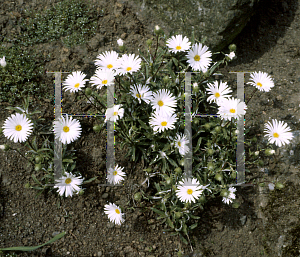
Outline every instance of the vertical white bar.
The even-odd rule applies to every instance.
[[[55,135],[54,138],[54,180],[58,179],[63,175],[62,168],[62,143],[59,138],[55,138]],[[61,116],[61,102],[62,98],[61,85],[61,72],[55,72],[55,121],[58,121]]]
[[[107,119],[107,161],[106,163],[107,173],[110,168],[114,169],[115,165],[114,146],[114,120],[110,121],[111,120]],[[107,108],[113,108],[114,106],[114,84],[107,86]],[[107,184],[110,185],[109,181],[107,181]]]
[[[185,75],[185,130],[184,134],[189,142],[187,144],[188,150],[184,156],[184,178],[192,178],[192,139],[191,118],[191,72],[186,72]]]

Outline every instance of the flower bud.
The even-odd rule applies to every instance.
[[[217,133],[221,132],[221,128],[222,127],[218,126],[216,127],[215,128],[215,132]]]
[[[84,190],[83,189],[80,189],[79,193],[78,191],[78,195],[80,195],[80,196],[84,194]]]
[[[228,190],[225,189],[221,191],[220,195],[223,197],[228,197],[229,195],[229,194]]]
[[[211,155],[209,156],[213,155],[214,151],[213,149],[208,149],[207,151],[208,155]]]
[[[237,177],[236,171],[233,171],[231,174],[231,178],[234,179],[236,179],[236,175]]]
[[[179,167],[176,167],[178,168],[174,168],[176,169],[174,170],[176,174],[180,174],[182,171],[183,170]]]
[[[92,92],[91,88],[86,88],[85,93],[87,96],[90,96]]]
[[[154,31],[155,34],[158,35],[163,35],[164,33],[162,29],[157,25],[156,24]]]
[[[0,149],[5,150],[3,151],[8,151],[10,149],[9,145],[5,144],[4,145],[0,145]]]
[[[207,167],[209,170],[213,170],[214,168],[214,164],[211,162],[210,161],[207,165]]]
[[[182,217],[182,213],[180,212],[175,212],[175,218],[179,219],[180,218]]]
[[[235,202],[232,204],[232,207],[237,209],[238,207],[239,209],[240,203],[236,202]]]
[[[236,46],[235,44],[230,44],[228,48],[231,52],[235,52],[237,47]]]
[[[274,150],[270,149],[266,149],[265,151],[265,155],[268,156],[272,155]]]
[[[259,166],[262,167],[264,166],[264,162],[261,160],[259,160],[258,163]]]
[[[184,159],[183,159],[181,160],[180,160],[179,164],[181,165],[179,166],[184,166]]]
[[[170,185],[172,182],[172,180],[169,176],[166,180],[167,185]]]
[[[254,153],[256,157],[257,156],[259,155],[259,151],[257,151]]]
[[[278,182],[275,184],[276,189],[280,189],[279,190],[285,187],[284,186],[282,183]]]
[[[215,176],[215,178],[217,181],[221,181],[223,179],[223,175],[221,173],[217,173]]]
[[[35,165],[35,171],[40,171],[42,167],[43,166],[39,163],[38,163],[36,164]]]
[[[39,156],[36,156],[35,159],[36,164],[37,163],[41,163],[43,161],[43,157]]]
[[[164,76],[163,79],[164,82],[167,83],[168,83],[170,79],[169,80],[169,76]]]
[[[142,196],[140,192],[138,192],[134,194],[134,200],[138,202],[140,202],[142,198]]]
[[[204,123],[204,128],[207,130],[209,130],[211,126],[211,124],[210,123],[206,123],[205,125]]]
[[[193,83],[193,90],[195,93],[199,92],[199,87],[197,83],[195,83],[197,82]]]
[[[31,187],[30,183],[27,183],[23,186],[28,189],[29,188]]]
[[[148,39],[146,42],[146,44],[150,47],[151,46],[153,42],[152,39]]]
[[[94,132],[98,132],[96,133],[100,132],[101,128],[99,125],[97,125],[93,126],[93,128]]]
[[[208,141],[206,144],[206,145],[208,148],[211,147],[211,142]]]
[[[256,143],[257,141],[257,137],[253,137],[252,140],[252,142]]]

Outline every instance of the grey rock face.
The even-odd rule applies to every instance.
[[[205,43],[211,50],[216,51],[222,50],[225,47],[238,35],[245,26],[250,18],[254,13],[257,5],[260,0],[130,0],[126,0],[131,8],[136,14],[143,24],[147,24],[149,30],[153,30],[155,25],[159,25],[164,31],[167,37],[171,31],[177,34],[182,34],[191,39],[192,31],[192,26],[194,26],[195,38],[200,41],[202,38],[207,37]]]

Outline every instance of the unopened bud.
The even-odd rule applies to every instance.
[[[235,44],[230,44],[228,48],[231,52],[235,52],[237,47],[236,46]]]
[[[98,132],[96,133],[100,132],[101,128],[99,125],[97,125],[93,126],[93,128],[94,132]]]
[[[87,96],[90,96],[92,92],[93,91],[89,88],[86,88],[85,93]]]
[[[279,190],[285,187],[284,186],[282,183],[278,182],[275,184],[276,189],[280,189]]]
[[[146,44],[150,47],[151,46],[153,42],[152,39],[148,39],[146,42]]]

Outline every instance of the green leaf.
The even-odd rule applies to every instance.
[[[172,59],[175,65],[178,67],[178,60],[176,58],[172,57]]]
[[[143,128],[147,130],[146,131],[150,128],[141,120],[139,118],[138,121]]]
[[[171,158],[167,158],[167,159],[171,165],[177,168],[178,166],[176,162],[172,159]]]
[[[198,223],[195,223],[193,224],[189,227],[191,230],[197,227]]]
[[[161,190],[160,185],[158,183],[154,182],[154,184],[158,192],[162,191]]]
[[[73,163],[74,162],[73,159],[63,159],[62,162]]]
[[[200,217],[196,216],[190,214],[189,216],[194,219],[200,219]]]
[[[12,247],[8,248],[0,248],[0,251],[33,251],[41,247],[54,242],[63,237],[66,233],[67,232],[63,232],[57,235],[47,242],[43,244],[36,246],[33,247],[27,246]]]
[[[32,177],[34,181],[38,184],[42,186],[42,185],[37,179],[33,173],[32,176]]]
[[[83,182],[82,184],[87,184],[97,179],[97,177],[94,177],[90,179]]]
[[[7,107],[4,109],[13,110],[14,110],[18,113],[23,114],[23,113],[20,109],[13,107],[9,107],[11,106]]]
[[[150,207],[151,210],[157,213],[161,216],[165,218],[166,217],[168,216],[163,212],[153,207]]]
[[[197,144],[197,145],[194,152],[196,153],[200,147],[202,141],[202,137],[199,137]]]
[[[134,145],[132,148],[132,160],[135,161],[135,150],[136,150]]]
[[[34,114],[41,113],[41,111],[37,110],[34,111],[30,113],[30,115]]]
[[[39,153],[43,151],[50,151],[50,149],[46,148],[42,148],[38,150],[37,149],[37,153]]]
[[[183,243],[187,245],[188,244],[187,240],[183,237],[181,233],[179,233],[180,239],[181,239]]]

